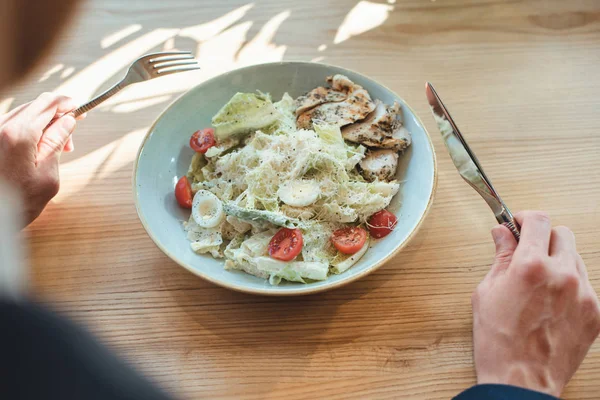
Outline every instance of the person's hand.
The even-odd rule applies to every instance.
[[[75,127],[76,121],[71,115],[65,115],[58,119],[48,126],[52,119],[73,110],[76,106],[71,98],[43,92],[36,100],[18,107],[4,115],[0,116],[0,177],[19,189],[24,202],[25,221],[27,225],[39,215],[49,201],[59,192],[59,161],[62,151],[73,151],[71,135]]]
[[[508,229],[500,225],[495,227],[492,232],[496,247],[496,257],[490,271],[474,292],[472,297],[473,315],[474,355],[478,384],[490,383],[514,385],[558,396],[578,368],[592,344],[600,332],[600,308],[597,296],[588,279],[586,267],[576,248],[574,234],[566,227],[552,228],[548,216],[541,212],[523,212],[515,216],[522,227],[521,238],[518,244]]]

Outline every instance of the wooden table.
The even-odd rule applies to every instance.
[[[424,99],[424,81],[433,81],[497,187],[513,210],[540,209],[548,211],[556,224],[567,224],[576,232],[579,247],[597,291],[600,287],[600,136],[598,132],[600,107],[600,4],[596,1],[399,0],[395,1],[304,0],[235,1],[152,0],[148,1],[90,0],[48,60],[24,82],[14,86],[0,106],[3,110],[29,100],[42,91],[60,91],[82,100],[102,90],[117,79],[133,59],[146,52],[175,48],[195,51],[203,71],[131,88],[90,114],[76,131],[76,152],[63,156],[61,194],[27,231],[34,292],[83,323],[135,367],[181,398],[447,399],[476,382],[472,364],[470,293],[488,270],[494,252],[489,232],[495,221],[483,201],[461,180],[445,151]],[[286,59],[323,61],[360,71],[394,89],[422,115],[438,151],[439,181],[434,206],[419,234],[401,254],[375,273],[344,288],[315,296],[285,299],[257,297],[235,293],[202,281],[170,261],[150,240],[137,219],[131,191],[132,163],[142,136],[159,112],[182,91],[223,71],[249,64]],[[567,399],[596,399],[600,390],[600,348],[595,345],[564,394]]]

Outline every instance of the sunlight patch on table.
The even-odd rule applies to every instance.
[[[290,10],[285,10],[269,19],[252,39],[247,40],[248,33],[254,21],[245,21],[231,27],[211,38],[198,44],[197,57],[201,67],[203,76],[208,79],[234,69],[260,63],[281,61],[287,49],[286,45],[278,45],[272,41],[280,27],[291,14]]]
[[[237,62],[242,66],[254,64],[258,62],[268,62],[281,61],[287,49],[286,45],[277,45],[273,43],[273,39],[278,29],[291,14],[290,10],[286,10],[274,16],[264,25],[253,39],[246,45],[242,48],[237,57]]]
[[[246,36],[253,23],[252,21],[248,21],[236,25],[224,31],[218,35],[206,41],[199,44],[197,52],[201,68],[210,75],[213,76],[234,68],[234,64],[235,56],[246,41]]]
[[[272,40],[282,25],[291,15],[291,10],[285,10],[276,14],[267,21],[253,38],[249,39],[247,34],[253,25],[253,21],[239,22],[255,4],[249,3],[206,23],[175,29],[159,28],[124,43],[119,47],[112,49],[105,55],[64,81],[55,91],[73,97],[77,102],[82,103],[97,95],[100,88],[118,82],[127,67],[139,57],[159,46],[166,50],[176,49],[176,37],[190,38],[196,42],[196,57],[201,68],[200,70],[171,75],[128,87],[103,103],[97,108],[118,113],[125,113],[137,111],[170,100],[173,96],[215,76],[240,67],[259,63],[279,61],[283,59],[288,46],[275,44]],[[110,47],[143,28],[139,23],[126,27],[103,38],[100,44],[103,48]],[[70,67],[62,72],[67,77],[74,73],[74,68]],[[52,70],[48,73],[60,72]]]
[[[42,76],[38,81],[39,82],[43,82],[47,80],[53,75],[57,73],[63,69],[65,65],[61,63],[54,66],[44,73]]]
[[[147,107],[159,102],[164,101],[165,96],[171,97],[176,94],[183,92],[203,81],[208,77],[200,70],[196,70],[183,73],[170,75],[157,79],[145,82],[142,84],[131,85],[99,106],[98,109],[108,110],[112,109],[117,112],[124,108],[113,108],[121,104],[128,103],[132,103],[137,101],[142,102],[152,98],[161,98],[160,101],[144,103]],[[129,112],[143,108],[142,106],[137,108],[129,108]]]
[[[111,84],[116,82],[123,77],[115,75],[127,67],[138,58],[153,48],[161,44],[178,33],[179,29],[161,29],[154,30],[143,35],[112,51],[91,64],[55,89],[55,92],[71,96],[78,102],[82,103],[92,98],[100,86],[108,80]]]
[[[114,105],[111,109],[112,112],[117,113],[129,113],[168,101],[171,99],[171,95],[155,96],[143,99],[134,99],[131,101],[124,102]]]
[[[390,5],[374,3],[367,1],[360,1],[346,16],[344,20],[338,29],[334,40],[334,44],[338,44],[343,42],[354,36],[356,36],[373,29],[383,24],[387,19],[394,7]]]
[[[175,38],[173,37],[166,40],[163,46],[163,51],[166,51],[175,50]]]
[[[243,18],[248,11],[254,6],[254,3],[249,3],[234,10],[224,15],[209,22],[181,29],[179,36],[190,38],[199,43],[210,39],[222,32],[236,22]]]
[[[61,79],[64,79],[70,76],[75,70],[75,68],[73,67],[69,67],[64,69],[60,76]]]
[[[118,42],[123,39],[142,29],[142,25],[138,24],[132,24],[118,31],[104,37],[100,43],[102,49],[107,48]]]
[[[61,188],[58,194],[52,202],[60,203],[82,190],[92,182],[110,177],[113,173],[132,163],[136,156],[139,146],[149,127],[144,128],[132,131],[120,138],[92,152],[72,161],[61,164],[60,168],[61,180]]]
[[[259,31],[254,38],[248,40],[247,35],[253,24],[252,20],[230,25],[243,17],[253,4],[248,4],[210,22],[196,26],[182,28],[177,35],[172,38],[166,39],[165,43],[174,41],[175,37],[185,37],[190,38],[198,42],[196,57],[201,68],[197,71],[176,74],[146,82],[142,85],[132,85],[104,103],[98,108],[118,112],[132,112],[165,101],[164,96],[178,94],[208,79],[239,67],[258,63],[282,60],[287,47],[273,43],[273,38],[280,27],[291,14],[289,10],[284,11],[272,17]],[[156,97],[160,99],[155,101],[149,99]],[[134,105],[137,100],[140,104]]]

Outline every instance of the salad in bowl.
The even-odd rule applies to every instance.
[[[181,234],[186,235],[191,249],[198,254],[208,254],[216,259],[223,259],[225,270],[238,270],[266,280],[272,285],[278,285],[282,280],[305,283],[327,280],[330,276],[346,272],[368,252],[371,243],[390,234],[397,225],[397,216],[386,209],[403,184],[396,179],[399,160],[411,143],[411,135],[404,125],[401,105],[397,102],[389,104],[371,97],[368,91],[343,74],[335,74],[326,78],[326,84],[316,87],[294,99],[287,93],[274,101],[268,92],[238,92],[212,117],[211,126],[202,127],[191,135],[189,145],[193,152],[187,173],[178,179],[174,189],[175,198],[180,207],[189,210],[189,219],[182,222]]]
[[[133,189],[135,205],[141,224],[159,250],[187,271],[208,281],[232,290],[254,294],[284,296],[311,294],[339,287],[364,277],[386,263],[392,268],[402,268],[403,257],[395,257],[414,237],[431,207],[437,179],[435,152],[429,135],[415,111],[397,94],[369,77],[341,67],[312,62],[286,61],[248,66],[213,77],[189,89],[161,112],[143,139],[134,164]],[[392,78],[389,82],[400,87],[405,78]],[[146,245],[140,239],[131,246]],[[166,257],[161,268],[168,268]]]

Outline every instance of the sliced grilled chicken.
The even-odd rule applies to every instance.
[[[371,181],[377,180],[386,181],[392,180],[395,176],[399,158],[398,153],[390,149],[378,149],[376,150],[369,150],[359,164],[361,173],[366,180]]]
[[[348,97],[347,93],[337,91],[331,88],[318,87],[296,99],[296,117],[313,108],[322,104],[330,102],[339,102],[344,100]]]
[[[352,82],[349,78],[345,76],[340,74],[335,74],[337,75],[327,77],[326,79],[327,83],[331,85],[333,89],[342,92],[349,93],[357,89],[362,89],[362,87]]]
[[[307,100],[302,100],[298,103],[303,105],[302,109],[296,111],[297,119],[297,127],[303,129],[308,129],[312,128],[313,122],[321,122],[341,127],[365,118],[370,113],[375,109],[375,105],[368,92],[359,85],[355,84],[346,77],[338,74],[332,77],[328,77],[327,81],[331,86],[333,90],[328,92],[326,88],[317,88],[308,94],[315,92],[312,96],[306,95]],[[322,101],[321,97],[329,95],[329,98],[340,99],[339,93],[343,93],[347,97],[340,101]],[[310,105],[320,103],[311,108]],[[309,102],[308,98],[315,99]],[[316,103],[317,96],[319,101]]]
[[[369,147],[374,147],[392,149],[396,151],[401,151],[408,147],[411,143],[410,133],[402,126],[401,111],[400,106],[396,101],[393,106],[388,106],[378,101],[375,110],[365,119],[347,126],[342,129],[342,135],[346,140],[362,144]]]

